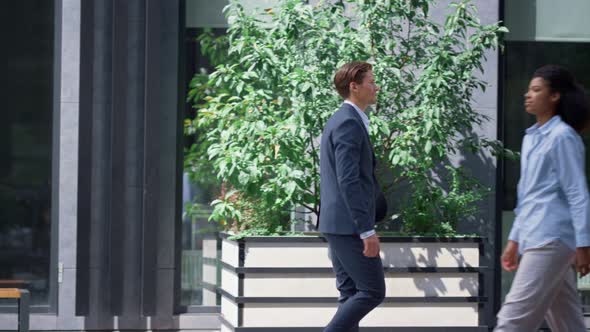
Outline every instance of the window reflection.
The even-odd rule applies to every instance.
[[[182,233],[181,272],[181,306],[189,307],[194,306],[215,307],[220,305],[220,297],[217,293],[217,288],[220,283],[220,257],[221,244],[218,238],[219,229],[216,224],[207,221],[212,211],[210,203],[220,195],[221,185],[209,168],[203,167],[200,173],[195,173],[192,179],[186,172],[183,177],[183,210]],[[208,58],[201,53],[201,48],[197,37],[204,32],[204,28],[190,28],[186,30],[187,67],[185,81],[189,83],[196,73],[205,73],[210,72],[214,69]],[[189,150],[194,143],[202,139],[200,132],[194,135],[185,137],[185,149]],[[185,118],[190,119],[194,118],[197,111],[190,103],[186,105]],[[213,35],[218,36],[225,34],[225,28],[215,28],[210,30]]]
[[[51,178],[53,103],[53,55],[54,1],[41,0],[4,1],[0,5],[0,37],[5,46],[0,53],[0,62],[3,66],[0,86],[2,105],[0,112],[0,280],[18,280],[30,289],[32,305],[48,304],[50,284],[49,280],[51,237]]]

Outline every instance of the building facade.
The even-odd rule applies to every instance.
[[[185,220],[183,216],[183,203],[198,195],[205,208],[211,194],[207,188],[191,185],[183,173],[183,122],[189,108],[186,103],[187,84],[194,73],[207,65],[194,38],[206,27],[221,35],[227,26],[221,11],[228,1],[182,0],[23,0],[0,4],[6,52],[0,55],[6,73],[2,82],[4,107],[0,114],[0,255],[0,279],[24,280],[32,295],[31,330],[180,330],[219,331],[219,299],[214,290],[218,281],[212,263],[202,256],[204,242],[217,231],[206,223],[206,207],[202,220]],[[518,152],[524,131],[534,120],[522,111],[522,97],[533,69],[548,62],[569,66],[587,88],[590,84],[590,28],[584,25],[583,13],[590,12],[587,0],[572,0],[560,4],[537,0],[516,1],[476,0],[482,23],[505,21],[511,33],[507,35],[505,52],[490,51],[483,66],[488,88],[475,96],[474,107],[491,119],[479,132],[492,139],[499,139]],[[489,156],[464,156],[456,160],[472,170],[479,180],[494,191],[482,204],[478,223],[462,225],[460,230],[485,236],[484,283],[486,291],[485,320],[491,325],[512,277],[501,272],[498,258],[512,221],[518,166],[508,161],[498,161]],[[0,331],[17,328],[14,302],[0,300]],[[271,7],[274,0],[243,1],[248,9]],[[433,17],[442,17],[450,1],[444,0],[433,11]]]

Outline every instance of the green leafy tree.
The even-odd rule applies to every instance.
[[[342,102],[332,86],[332,78],[337,68],[348,61],[361,60],[373,62],[376,79],[381,88],[375,109],[371,114],[371,134],[380,163],[380,177],[396,179],[382,182],[388,191],[397,191],[401,182],[406,184],[404,204],[399,210],[405,233],[453,235],[458,220],[476,213],[474,204],[484,197],[486,190],[461,169],[450,162],[447,156],[467,151],[509,154],[500,143],[474,134],[474,127],[485,123],[486,118],[474,110],[471,105],[473,93],[487,85],[475,74],[481,70],[486,50],[496,48],[504,28],[497,24],[481,25],[475,7],[466,0],[453,4],[444,24],[436,23],[429,15],[433,0],[350,0],[345,2],[354,12],[345,15],[343,4],[324,1],[312,6],[299,0],[282,0],[278,6],[267,9],[261,14],[248,14],[236,0],[225,9],[230,25],[226,38],[227,53],[220,52],[219,43],[205,35],[201,41],[205,51],[222,60],[210,76],[196,76],[191,85],[189,97],[197,110],[195,118],[186,121],[187,134],[201,133],[202,140],[187,153],[186,166],[189,171],[209,166],[227,189],[214,203],[212,218],[247,234],[274,234],[289,229],[289,212],[301,205],[311,213],[319,213],[319,137],[326,121]]]

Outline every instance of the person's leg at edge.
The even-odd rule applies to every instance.
[[[576,281],[577,275],[573,266],[568,269],[568,270],[556,296],[553,301],[545,317],[546,320],[552,332],[586,332],[581,301],[577,290]]]
[[[324,234],[330,245],[332,252],[333,258],[337,259],[342,269],[352,280],[356,286],[357,292],[341,304],[331,321],[323,332],[348,332],[357,327],[361,319],[382,302],[385,296],[385,286],[383,268],[380,257],[368,258],[363,255],[363,251],[364,247],[363,242],[358,236]]]
[[[510,290],[500,311],[497,316],[498,322],[494,332],[534,332],[538,330],[543,321],[545,315],[559,291],[562,282],[570,266],[573,252],[558,241],[554,241],[542,247],[526,250],[522,257],[515,277]]]

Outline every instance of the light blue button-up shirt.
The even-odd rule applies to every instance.
[[[348,100],[345,100],[344,103],[346,103],[350,105],[354,108],[361,118],[366,130],[368,134],[369,132],[369,119],[365,112],[364,112],[356,105],[352,102]],[[376,231],[373,229],[360,234],[360,239],[365,239],[376,234]]]
[[[590,246],[590,203],[585,174],[585,150],[581,137],[557,115],[541,126],[536,124],[526,130],[526,134],[523,140],[521,154],[521,174],[517,189],[518,203],[515,210],[516,216],[508,239],[518,242],[520,254],[526,249],[539,247],[558,239],[574,251],[576,247]]]

